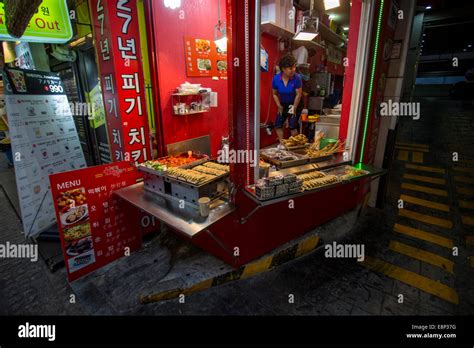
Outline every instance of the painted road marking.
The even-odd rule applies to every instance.
[[[423,153],[421,152],[412,152],[412,162],[417,163],[423,163]]]
[[[464,167],[454,167],[455,172],[456,171],[470,173],[474,173],[474,168]]]
[[[296,257],[298,257],[305,254],[314,249],[315,249],[320,240],[319,236],[313,236],[309,238],[308,238],[300,243],[298,246],[298,248],[296,253]]]
[[[250,264],[246,267],[245,268],[243,273],[240,279],[244,279],[267,270],[269,268],[272,261],[272,258],[273,257],[269,256],[267,257]]]
[[[460,187],[456,187],[457,192],[465,195],[472,195],[470,196],[474,195],[474,189],[472,188]]]
[[[401,161],[408,161],[408,151],[399,150],[398,155],[398,160]]]
[[[391,240],[389,245],[389,249],[396,252],[421,261],[441,268],[453,274],[454,272],[454,263],[451,261],[445,258],[424,250],[416,248],[406,244]]]
[[[448,197],[448,194],[446,190],[436,189],[418,185],[406,183],[402,183],[401,188],[404,189],[422,192],[425,193],[429,193],[435,195],[446,197]]]
[[[450,210],[448,205],[441,203],[434,202],[427,200],[407,195],[402,194],[400,197],[403,201],[417,205],[423,206],[429,208],[442,211],[449,212]]]
[[[417,175],[409,174],[405,174],[404,173],[403,178],[408,179],[424,182],[431,183],[435,184],[446,185],[446,180],[444,179],[435,178]]]
[[[428,166],[423,166],[406,163],[406,168],[410,169],[414,169],[416,170],[432,172],[437,173],[445,174],[445,169],[441,168],[437,168]]]
[[[429,151],[429,149],[421,148],[417,148],[402,146],[395,146],[396,149],[402,150],[415,151],[428,153]]]
[[[454,179],[455,181],[465,183],[474,184],[474,178],[461,176],[456,176],[455,174]]]
[[[472,246],[474,246],[474,236],[466,236],[466,244]]]
[[[365,267],[384,274],[391,278],[395,279],[409,285],[436,296],[444,300],[454,304],[459,304],[459,298],[455,289],[448,286],[437,281],[435,281],[411,271],[406,270],[393,264],[372,257],[366,256],[365,259],[362,263]]]
[[[460,207],[462,208],[474,210],[474,201],[460,200],[458,202]]]
[[[467,225],[474,226],[474,217],[468,216],[461,216],[463,224]]]
[[[432,216],[423,214],[405,209],[399,209],[399,215],[405,217],[422,222],[450,229],[454,226],[453,225],[452,221],[446,219],[434,217]]]
[[[407,235],[411,237],[426,241],[449,249],[453,249],[454,243],[451,239],[444,237],[440,236],[436,234],[417,229],[400,224],[396,223],[394,226],[394,231],[403,234]]]
[[[396,145],[401,146],[413,147],[418,148],[418,147],[421,148],[429,149],[429,145],[424,144],[420,144],[410,143],[397,142]]]

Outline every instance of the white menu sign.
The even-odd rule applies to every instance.
[[[56,221],[56,217],[49,182],[49,175],[87,167],[69,104],[60,79],[56,73],[16,69],[6,69],[3,75],[5,86],[5,98],[6,108],[9,124],[16,179],[24,232],[27,237],[36,235],[53,225]]]

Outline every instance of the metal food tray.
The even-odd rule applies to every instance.
[[[171,180],[172,181],[177,181],[181,183],[182,184],[186,184],[190,186],[191,188],[195,188],[197,189],[202,187],[212,182],[217,181],[229,175],[229,171],[224,174],[217,176],[216,176],[209,180],[197,184],[190,182],[185,179],[184,178],[168,174],[164,171],[164,177]],[[191,166],[193,167],[183,168],[184,169],[191,169],[197,166],[207,162],[213,162],[211,161],[207,161],[202,163]]]
[[[291,151],[286,150],[284,150],[289,152],[297,157],[299,157],[300,158],[296,160],[284,161],[277,160],[269,156],[268,156],[261,152],[260,155],[264,160],[270,163],[275,165],[280,168],[285,168],[297,166],[308,163],[309,159],[309,157],[299,154],[296,153]]]
[[[187,169],[204,163],[209,161],[210,160],[208,156],[204,154],[196,153],[193,152],[193,156],[198,158],[198,159],[192,162],[179,166],[172,167],[172,168],[176,168]],[[147,167],[143,165],[138,165],[137,168],[138,170],[146,172],[150,174],[156,174],[154,175],[164,176],[164,171],[160,171]],[[160,163],[160,160],[163,160],[168,158],[172,156],[166,156],[156,159],[152,160]],[[177,155],[173,155],[174,157],[179,156],[187,156],[187,153],[184,153],[184,152]]]

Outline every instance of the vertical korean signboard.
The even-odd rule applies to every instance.
[[[119,161],[124,160],[129,161],[142,162],[150,159],[150,142],[144,91],[144,80],[141,63],[139,32],[136,0],[90,0],[90,6],[93,20],[95,43],[99,64],[102,88],[104,99],[108,132],[111,146],[113,161]]]
[[[134,184],[141,178],[135,167],[126,162],[116,162],[116,163],[56,174],[49,177],[53,196],[63,252],[69,280],[73,281],[123,256],[127,256],[131,252],[139,248],[141,244],[140,213],[138,209],[130,209],[112,193],[116,190]]]

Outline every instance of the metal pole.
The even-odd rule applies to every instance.
[[[254,96],[254,149],[257,156],[255,159],[254,178],[255,183],[259,178],[259,164],[260,142],[260,93],[261,89],[260,72],[260,37],[261,33],[260,29],[261,15],[261,4],[260,0],[255,0],[255,34],[254,67],[254,79],[255,83]]]

